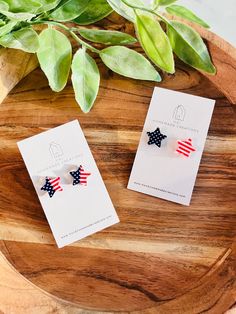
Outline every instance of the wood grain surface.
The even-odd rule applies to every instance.
[[[190,208],[125,189],[129,176],[154,85],[150,82],[130,80],[116,75],[106,68],[98,61],[102,77],[101,86],[96,104],[89,114],[82,114],[74,100],[71,81],[61,93],[53,93],[48,87],[47,80],[38,68],[18,84],[0,106],[0,250],[19,273],[42,290],[78,308],[93,311],[152,313],[222,313],[236,302],[236,129],[235,108],[211,82],[201,74],[179,63],[175,75],[165,75],[163,82],[157,86],[216,99],[216,105]],[[120,223],[63,249],[57,249],[45,217],[15,142],[74,119],[79,120],[121,221]],[[125,26],[117,25],[119,29]]]
[[[19,273],[6,259],[0,251],[0,313],[7,314],[40,314],[45,313],[50,314],[54,313],[61,314],[88,314],[90,313],[82,309],[81,310],[76,306],[69,304],[45,294],[45,293],[36,287],[22,276]]]
[[[0,252],[0,313],[15,314],[40,314],[45,313],[50,314],[54,313],[61,314],[91,314],[90,310],[79,309],[77,306],[70,304],[47,294],[43,291],[39,289],[17,272]],[[224,314],[236,314],[236,307],[232,307]],[[106,313],[100,311],[99,314]]]

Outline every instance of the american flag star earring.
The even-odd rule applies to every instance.
[[[178,140],[177,142],[178,146],[176,150],[176,153],[180,154],[186,157],[190,157],[190,155],[191,153],[196,151],[197,150],[193,147],[192,143],[192,139],[190,137],[189,139],[183,140]]]
[[[148,145],[150,145],[154,144],[160,148],[161,147],[161,143],[166,137],[167,139],[167,136],[161,133],[160,128],[159,130],[159,126],[155,131],[151,132],[147,132],[148,138],[149,136]]]
[[[73,178],[73,183],[71,184],[75,185],[79,185],[78,184],[86,186],[87,184],[87,177],[91,175],[91,173],[85,171],[82,165],[80,165],[76,171],[71,171],[69,172],[70,174]]]
[[[54,196],[55,192],[59,191],[63,191],[63,190],[60,184],[60,177],[54,178],[46,177],[45,179],[45,183],[41,188],[42,191],[46,191],[48,194],[51,199]]]

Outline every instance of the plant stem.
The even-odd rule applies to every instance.
[[[145,11],[154,15],[155,15],[167,24],[169,24],[169,21],[163,16],[152,9],[150,9],[143,7],[136,6],[131,4],[125,0],[121,0],[122,2],[131,8],[133,8],[135,10],[140,10]]]
[[[85,47],[91,51],[99,54],[100,52],[101,51],[97,49],[92,46],[84,41],[75,34],[74,31],[63,24],[60,23],[55,21],[36,21],[31,23],[32,24],[43,24],[54,25],[59,27],[66,31],[80,44],[84,47]]]

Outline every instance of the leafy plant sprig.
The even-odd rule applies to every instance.
[[[98,67],[95,61],[88,51],[98,54],[105,65],[113,71],[119,74],[130,78],[160,82],[161,78],[157,68],[172,75],[175,71],[174,54],[185,63],[195,68],[210,74],[215,74],[216,70],[212,62],[207,48],[201,37],[193,28],[179,21],[169,20],[163,12],[163,8],[169,14],[180,17],[200,25],[205,28],[209,28],[208,24],[198,17],[191,11],[185,7],[175,4],[176,0],[154,0],[148,5],[141,0],[19,0],[15,1],[9,0],[0,0],[0,46],[17,49],[36,54],[41,68],[45,74],[52,90],[58,92],[62,90],[66,84],[71,71],[71,77],[76,99],[83,112],[89,112],[95,101],[98,93],[100,81],[100,75]],[[110,14],[113,10],[134,24],[137,39],[123,32],[86,28],[85,26],[95,23]],[[131,48],[138,40],[149,59]],[[69,38],[66,33],[75,40],[79,47],[76,53],[72,57],[72,48]],[[48,25],[41,31],[36,31],[35,25],[42,24]],[[91,43],[99,43],[108,47],[97,49]],[[72,27],[68,26],[68,22],[73,22],[76,26]],[[166,33],[161,25],[165,25]]]

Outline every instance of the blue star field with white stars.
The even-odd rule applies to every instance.
[[[150,145],[154,144],[160,148],[161,147],[161,143],[166,137],[167,139],[167,136],[161,133],[159,128],[158,128],[153,132],[147,132],[147,134],[149,137],[148,145]]]

